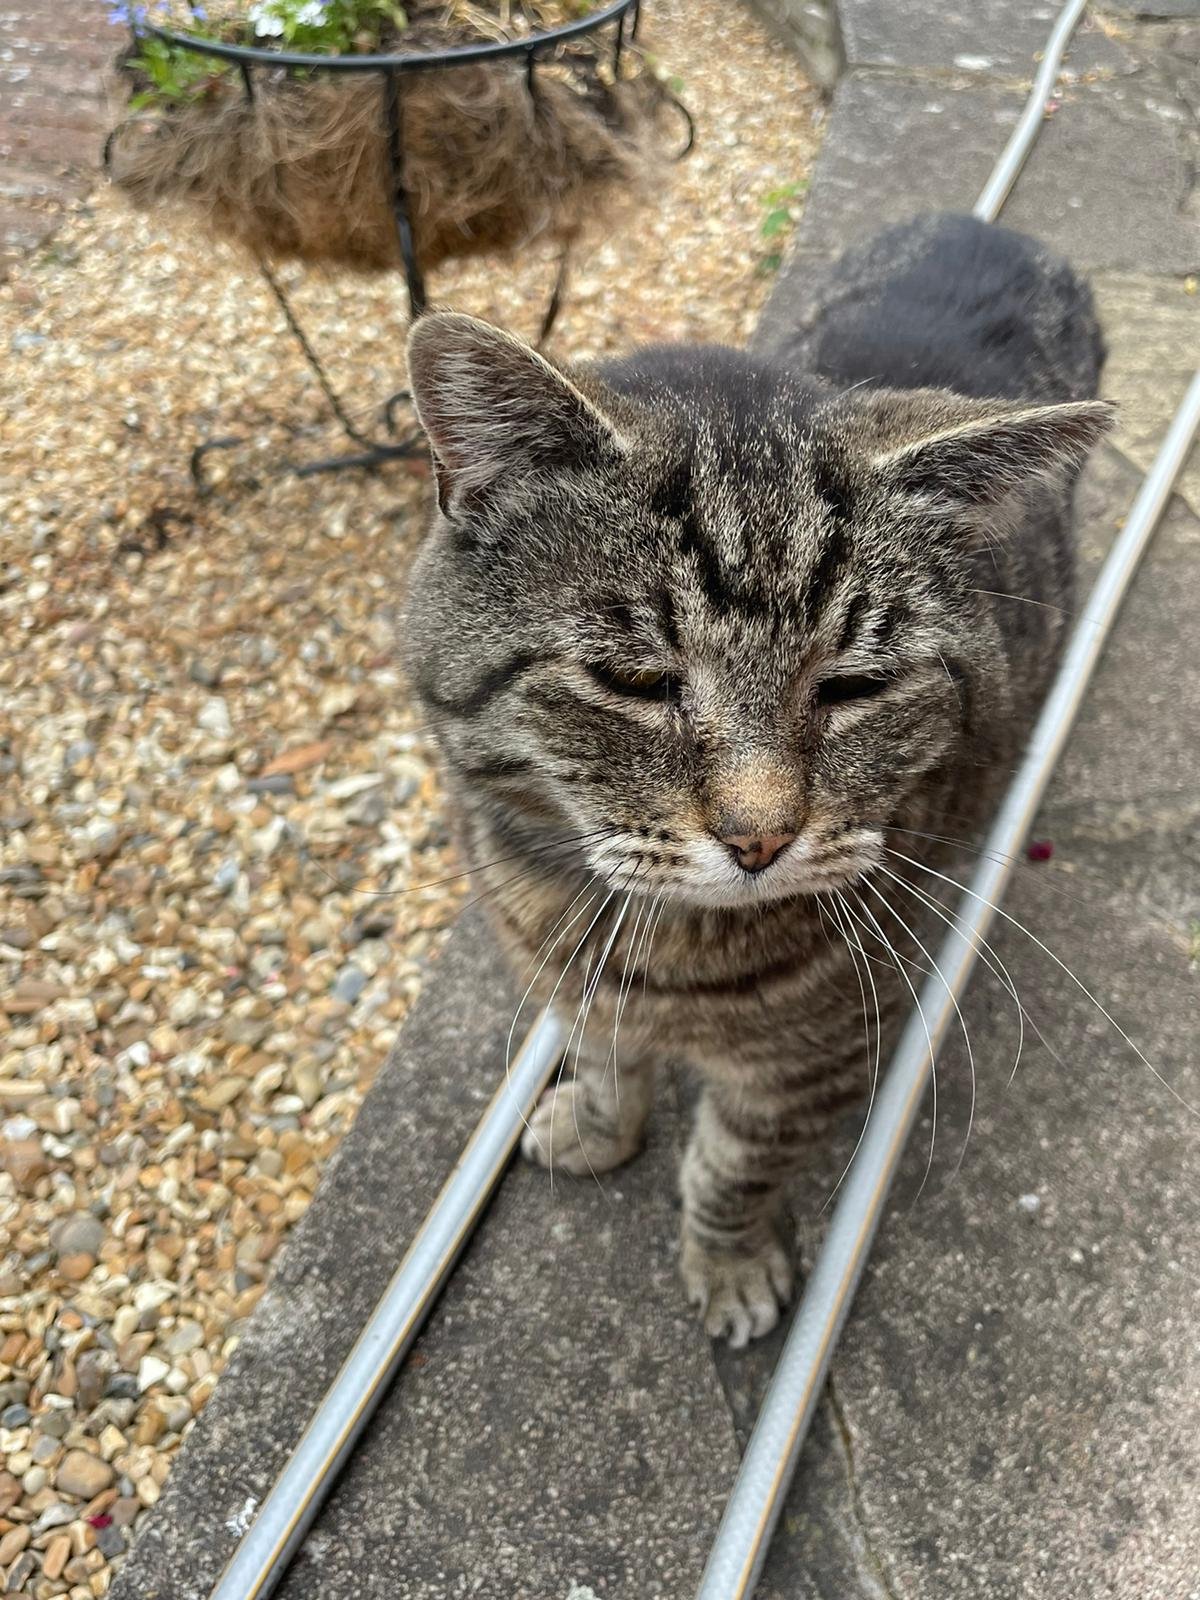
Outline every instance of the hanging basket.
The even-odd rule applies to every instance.
[[[264,259],[302,259],[372,272],[405,266],[411,283],[448,258],[510,252],[538,237],[568,243],[584,223],[644,189],[660,158],[663,113],[681,108],[636,46],[638,0],[621,0],[559,27],[508,37],[485,37],[465,22],[417,18],[400,36],[404,48],[394,53],[317,56],[140,25],[140,36],[212,61],[213,78],[189,99],[128,114],[109,135],[105,160],[115,184],[139,207],[180,206],[217,236],[244,244]],[[140,90],[136,40],[118,65],[127,103]]]

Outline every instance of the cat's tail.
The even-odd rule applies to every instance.
[[[862,384],[902,388],[941,387],[969,396],[1056,401],[1095,397],[1106,353],[1089,285],[1062,259],[1028,236],[965,215],[937,212],[888,229],[812,276],[805,285],[795,320],[777,347],[777,356],[841,387]]]

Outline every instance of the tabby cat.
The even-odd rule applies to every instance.
[[[533,1003],[551,1003],[575,1026],[563,1076],[534,1114],[522,1146],[529,1159],[574,1174],[602,1173],[633,1156],[643,1135],[659,1060],[686,1062],[704,1085],[682,1172],[682,1277],[708,1331],[739,1345],[773,1326],[793,1284],[779,1219],[784,1188],[814,1141],[859,1098],[919,979],[938,880],[922,875],[946,835],[968,837],[993,810],[1055,665],[1072,590],[1071,498],[1081,464],[1110,421],[1095,397],[1103,353],[1088,291],[1066,265],[1020,234],[946,214],[891,229],[813,282],[798,326],[770,358],[718,347],[657,347],[587,369],[560,369],[514,338],[463,314],[427,314],[410,334],[410,383],[435,459],[439,511],[413,569],[405,634],[411,674],[441,747],[469,857]]]

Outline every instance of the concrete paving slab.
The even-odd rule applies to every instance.
[[[1119,407],[1115,440],[1122,451],[1144,471],[1149,466],[1200,357],[1200,283],[1194,280],[1108,273],[1093,275],[1093,287],[1109,350],[1104,379],[1105,392]],[[1178,488],[1194,510],[1200,513],[1200,453],[1184,471]]]
[[[1022,93],[989,83],[932,83],[923,79],[854,73],[840,85],[793,254],[785,266],[763,321],[764,328],[784,327],[805,305],[806,277],[813,267],[885,226],[926,210],[970,210],[1021,111]],[[1200,227],[1186,209],[1195,178],[1196,131],[1172,99],[1157,99],[1138,78],[1082,88],[1047,124],[1003,218],[1006,225],[1034,233],[1086,271],[1130,271],[1183,276],[1200,271]]]
[[[374,1596],[391,1600],[441,1600],[467,1593],[530,1600],[576,1592],[672,1599],[696,1583],[737,1459],[736,1439],[707,1350],[674,1279],[674,1139],[669,1105],[645,1159],[601,1188],[515,1167],[401,1380],[280,1592],[288,1600]],[[219,1389],[173,1472],[167,1493],[112,1592],[116,1600],[202,1600],[234,1547],[236,1531],[268,1489],[500,1078],[515,994],[478,915],[459,928],[301,1226]]]
[[[960,72],[975,77],[1009,78],[1018,82],[1031,81],[1060,6],[1055,0],[989,0],[984,6],[977,3],[938,4],[935,0],[911,0],[901,7],[892,0],[839,0],[838,9],[846,61],[849,67],[903,67],[927,73]],[[1087,17],[1075,33],[1066,62],[1067,74],[1131,71],[1133,60],[1112,26]]]

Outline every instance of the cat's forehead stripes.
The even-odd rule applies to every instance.
[[[761,429],[736,443],[700,427],[649,492],[651,514],[667,525],[668,548],[677,559],[677,570],[704,599],[707,622],[715,618],[745,624],[769,617],[774,627],[816,632],[827,608],[843,591],[855,557],[849,529],[856,497],[845,465],[833,449],[815,446],[810,435],[797,430],[790,435]]]

